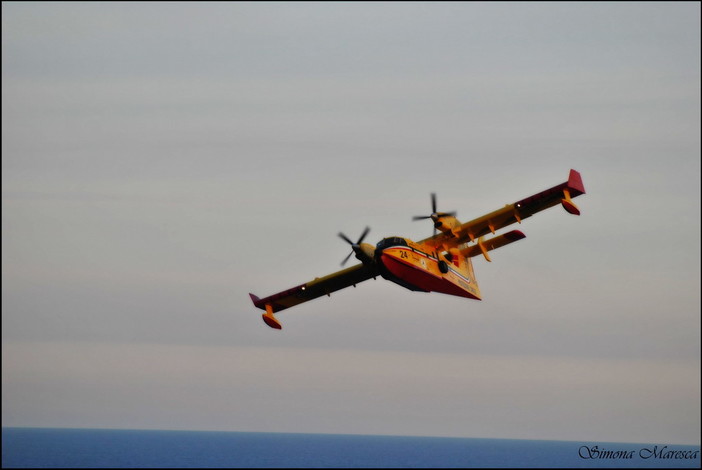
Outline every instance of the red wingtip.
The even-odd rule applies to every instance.
[[[505,238],[511,241],[516,241],[525,238],[526,236],[524,233],[518,230],[514,230],[504,234]]]
[[[570,170],[569,178],[567,183],[567,187],[582,194],[586,193],[582,179],[582,178],[579,172],[573,169]]]
[[[255,295],[251,293],[249,293],[249,295],[252,301],[255,306],[260,308],[259,301],[260,303],[260,298]]]

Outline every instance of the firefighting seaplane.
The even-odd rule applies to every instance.
[[[342,263],[342,267],[353,254],[361,262],[353,266],[263,298],[250,294],[253,304],[266,312],[262,316],[264,322],[273,329],[282,329],[281,324],[274,314],[283,310],[314,299],[380,276],[412,291],[435,292],[481,300],[481,294],[474,273],[471,258],[482,255],[487,261],[491,260],[488,252],[525,238],[524,234],[516,229],[500,235],[495,234],[498,230],[523,220],[539,212],[559,204],[570,214],[580,215],[580,211],[572,199],[586,192],[579,172],[571,169],[567,181],[462,224],[453,212],[441,212],[437,210],[436,194],[431,194],[432,214],[423,216],[415,216],[413,220],[431,220],[434,225],[434,235],[416,242],[404,237],[392,237],[384,238],[374,246],[363,242],[370,231],[367,227],[355,242],[342,233],[338,236],[351,245],[352,250]]]

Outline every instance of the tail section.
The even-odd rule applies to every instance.
[[[440,272],[444,273],[444,280],[450,282],[451,288],[436,289],[437,291],[478,300],[482,300],[480,291],[470,258],[461,253],[457,248],[452,248],[447,253],[440,255],[439,268]],[[443,262],[445,269],[442,269]]]
[[[480,290],[473,268],[472,262],[470,258],[464,255],[463,254],[465,262],[465,273],[469,280],[469,284],[470,288],[469,291],[471,294],[471,298],[478,300],[482,300],[482,296]]]

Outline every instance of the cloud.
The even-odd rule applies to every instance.
[[[694,364],[655,361],[583,359],[552,356],[498,356],[294,348],[160,346],[151,344],[31,343],[4,342],[3,353],[3,426],[23,425],[46,426],[194,429],[249,431],[314,432],[405,435],[410,434],[504,438],[617,441],[624,435],[632,442],[692,443],[699,438],[699,367]]]
[[[402,433],[507,437],[543,429],[542,436],[624,440],[699,439],[699,424],[681,410],[698,410],[691,366],[699,367],[699,258],[700,151],[699,4],[277,4],[95,4],[5,3],[3,7],[2,270],[3,331],[3,422],[15,424],[186,427],[256,430]],[[556,207],[522,223],[527,239],[494,253],[492,264],[476,259],[476,272],[485,298],[482,302],[410,292],[379,279],[281,313],[282,334],[267,330],[247,293],[263,296],[336,270],[349,248],[335,236],[339,230],[353,237],[370,225],[369,242],[394,234],[423,239],[433,227],[411,222],[411,216],[427,212],[430,191],[438,192],[440,207],[468,220],[563,181],[571,167],[582,172],[588,194],[577,200],[584,215],[575,219]]]

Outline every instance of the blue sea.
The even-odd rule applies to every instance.
[[[478,467],[545,468],[549,467],[582,468],[700,468],[700,446],[552,441],[348,435],[223,432],[32,428],[2,428],[2,468],[300,468],[465,468]]]

